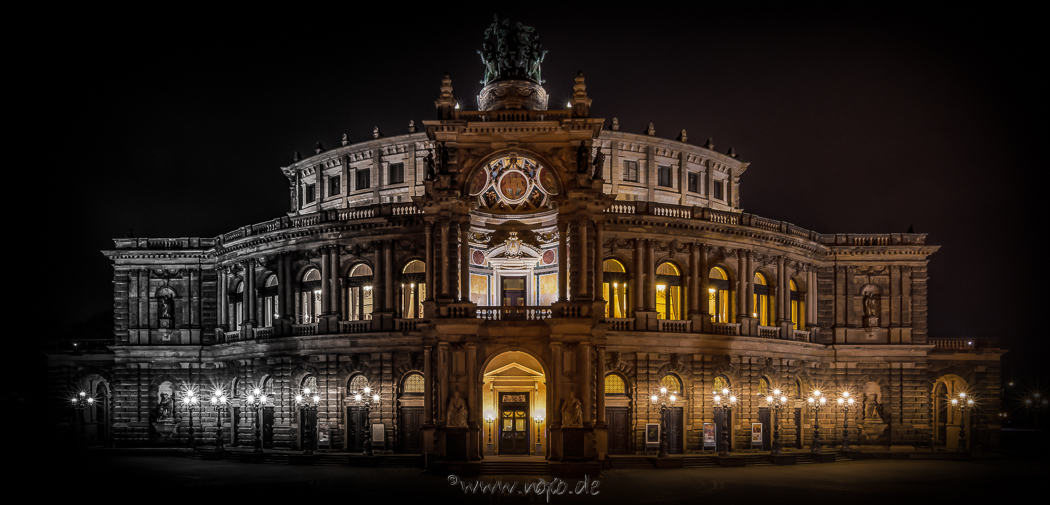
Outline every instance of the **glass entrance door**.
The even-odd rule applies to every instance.
[[[528,393],[500,393],[499,435],[499,450],[501,455],[529,455],[529,442]]]
[[[502,277],[502,306],[525,306],[526,298],[525,277]]]

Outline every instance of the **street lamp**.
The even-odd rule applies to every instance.
[[[191,387],[186,389],[181,402],[183,406],[189,410],[189,429],[188,433],[190,438],[190,445],[191,449],[196,449],[196,443],[194,435],[193,418],[193,409],[199,404],[199,397],[197,397],[194,390]]]
[[[537,410],[534,414],[533,418],[535,422],[537,429],[537,439],[536,437],[537,451],[538,451],[541,438],[542,438],[542,424],[545,420],[545,410]]]
[[[773,419],[773,425],[774,431],[771,451],[771,455],[781,455],[781,450],[779,440],[779,412],[788,402],[788,397],[778,389],[774,389],[773,394],[766,397],[767,403],[772,413]]]
[[[827,399],[819,390],[815,390],[811,396],[807,400],[807,405],[813,412],[814,423],[813,434],[813,442],[811,452],[814,454],[821,454],[821,449],[819,431],[819,413],[822,408],[826,407]]]
[[[304,450],[304,454],[313,454],[314,448],[316,444],[316,435],[313,430],[314,428],[308,424],[310,417],[308,413],[312,411],[316,412],[321,398],[316,392],[307,387],[294,397],[297,408],[305,415],[300,415],[304,425],[302,429],[304,433],[310,434],[311,445]]]
[[[228,404],[228,398],[224,390],[220,387],[215,389],[212,394],[210,399],[210,403],[213,408],[215,408],[217,419],[216,445],[217,451],[222,452],[224,449],[224,443],[222,425],[223,412],[226,408]]]
[[[75,409],[79,414],[79,424],[80,442],[86,445],[87,442],[85,432],[86,417],[84,411],[88,408],[94,406],[96,400],[93,396],[89,395],[84,391],[80,391],[71,397],[71,407]]]
[[[268,394],[263,392],[258,388],[256,388],[245,397],[245,405],[251,409],[253,414],[253,423],[255,427],[255,447],[253,452],[259,453],[263,452],[258,412],[259,410],[266,406],[268,399]]]
[[[495,417],[493,412],[490,410],[486,410],[484,419],[488,426],[488,437],[489,453],[494,453],[493,448],[493,429]]]
[[[975,407],[975,401],[964,392],[960,392],[957,398],[951,398],[950,401],[952,407],[959,411],[960,417],[960,435],[958,451],[966,451],[965,430],[965,425],[964,421],[965,417],[965,412]]]
[[[366,425],[364,455],[367,456],[372,456],[371,437],[370,412],[373,405],[381,406],[381,398],[379,394],[373,394],[370,386],[365,386],[362,391],[356,391],[352,392],[353,398],[356,404],[364,407],[367,426]]]
[[[1034,392],[1032,395],[1024,399],[1024,407],[1026,411],[1035,413],[1035,427],[1038,432],[1040,426],[1039,419],[1040,413],[1047,410],[1050,405],[1050,401],[1042,396],[1040,392]]]
[[[842,410],[844,414],[843,427],[843,439],[841,451],[846,452],[850,451],[849,443],[848,420],[849,411],[854,407],[855,401],[848,391],[843,391],[837,399],[838,408]]]
[[[668,448],[667,431],[665,427],[665,419],[668,407],[673,407],[677,399],[677,391],[670,391],[665,387],[661,387],[658,392],[651,395],[651,404],[660,406],[660,440],[658,457],[663,458],[668,457]]]
[[[721,409],[723,413],[723,426],[719,449],[719,456],[727,456],[729,448],[729,415],[735,406],[737,399],[735,395],[731,395],[730,388],[723,388],[720,395],[717,391],[713,397],[715,405],[715,409]]]

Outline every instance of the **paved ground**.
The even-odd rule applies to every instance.
[[[417,469],[357,468],[317,466],[309,467],[196,460],[176,457],[93,456],[51,461],[26,473],[23,479],[16,474],[9,484],[41,483],[40,494],[52,499],[94,499],[141,503],[194,503],[213,500],[257,498],[261,503],[294,502],[313,503],[329,498],[348,503],[372,499],[387,503],[547,503],[574,504],[621,503],[761,503],[854,504],[941,503],[990,499],[1003,504],[1044,503],[1028,496],[1045,496],[1050,465],[1040,460],[982,458],[966,461],[871,460],[778,467],[713,468],[666,470],[612,470],[604,472],[598,484],[583,495],[574,494],[579,483],[573,478],[550,493],[537,494],[535,487],[523,496],[525,483],[537,484],[538,476],[466,478],[452,486],[448,476],[428,475]],[[480,480],[487,484],[499,479],[505,484],[518,482],[512,494],[504,496],[463,491],[463,485]]]

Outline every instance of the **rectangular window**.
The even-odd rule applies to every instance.
[[[658,185],[664,187],[672,187],[671,166],[658,166],[657,173]]]
[[[625,181],[638,182],[638,165],[637,161],[624,160],[623,165],[623,176]]]
[[[714,180],[712,187],[712,196],[714,199],[723,200],[723,181],[719,180]]]
[[[390,163],[388,171],[388,185],[400,184],[404,182],[404,163]]]
[[[315,199],[315,184],[308,184],[305,189],[305,203],[312,203]]]
[[[355,189],[358,190],[366,189],[370,187],[370,169],[360,169],[356,171],[356,180]]]
[[[699,177],[697,173],[689,173],[688,176],[688,192],[699,193]]]
[[[330,196],[337,195],[341,193],[341,176],[333,176],[329,178],[329,184],[328,195]]]

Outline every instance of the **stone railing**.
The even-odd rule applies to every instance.
[[[928,339],[926,343],[934,345],[935,349],[960,350],[971,350],[983,348],[999,348],[999,341],[995,339]]]
[[[394,326],[397,331],[410,332],[419,331],[418,325],[426,323],[426,320],[422,319],[394,319]]]
[[[253,329],[254,338],[259,339],[263,339],[272,338],[274,335],[274,329],[271,327],[263,327],[261,328]]]
[[[672,320],[660,319],[658,322],[658,330],[662,332],[683,333],[687,333],[691,332],[691,321],[687,320],[684,321],[680,320]]]
[[[531,307],[509,306],[478,306],[476,309],[477,318],[490,321],[509,320],[528,320],[533,321],[547,319],[551,317],[552,311],[550,307]]]
[[[339,321],[338,324],[340,333],[365,333],[371,330],[371,320],[354,320],[352,321]]]
[[[366,207],[362,208],[341,209],[338,213],[338,220],[344,221],[372,218],[376,216],[376,211],[375,207]]]
[[[609,208],[605,210],[606,213],[625,214],[635,214],[637,209],[635,202],[614,202]]]
[[[424,212],[417,207],[411,203],[405,203],[401,204],[395,204],[391,210],[391,214],[397,216],[406,215],[423,214]]]
[[[295,336],[317,335],[317,323],[309,323],[305,324],[292,324],[292,334]]]
[[[811,342],[811,332],[802,330],[793,330],[793,340],[799,342]]]
[[[603,322],[611,324],[611,330],[618,331],[627,331],[634,330],[635,318],[605,318]]]
[[[166,250],[189,249],[204,249],[214,247],[216,238],[184,237],[182,238],[122,238],[114,239],[114,244],[117,249],[143,249]]]
[[[740,335],[740,323],[718,323],[712,322],[712,332],[719,335]]]
[[[242,332],[238,330],[236,331],[230,331],[224,332],[226,342],[234,342],[242,340]]]
[[[80,339],[76,340],[58,339],[52,339],[47,341],[47,350],[51,352],[69,352],[73,353],[90,352],[108,352],[108,346],[115,343],[113,339]]]
[[[456,119],[470,121],[494,122],[505,121],[553,121],[571,118],[571,110],[567,109],[565,110],[523,111],[498,110],[486,111],[466,111],[460,110],[455,112]]]
[[[659,204],[650,204],[651,214],[655,216],[678,218],[685,218],[687,219],[692,217],[692,208],[683,206]]]
[[[780,338],[780,327],[763,326],[759,325],[758,328],[758,336],[762,338],[768,338],[775,339]]]

